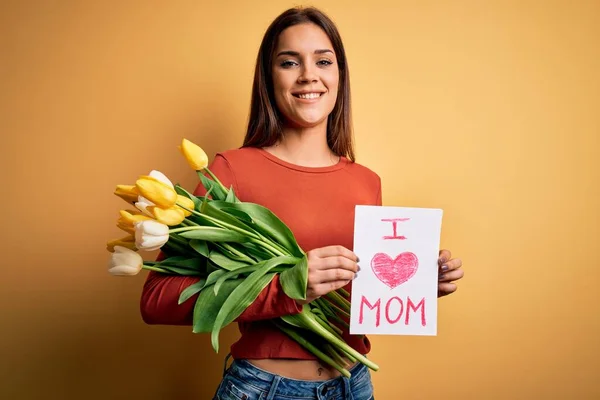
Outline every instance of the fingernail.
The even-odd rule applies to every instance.
[[[441,271],[446,271],[450,268],[446,265],[443,265],[441,268]]]
[[[445,275],[444,274],[440,274],[438,278],[439,281],[440,279],[440,281],[444,279]]]
[[[357,265],[357,272],[361,270],[361,269],[360,265]]]

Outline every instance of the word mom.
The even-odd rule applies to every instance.
[[[409,296],[404,303],[401,298],[395,296],[386,301],[384,312],[385,318],[390,325],[394,325],[400,321],[404,314],[404,324],[409,326],[410,322],[411,311],[415,313],[420,310],[421,325],[426,327],[425,306],[425,296],[415,305]],[[381,322],[381,309],[382,299],[380,298],[373,304],[362,294],[361,299],[359,317],[359,324],[363,324],[365,307],[375,312],[375,327],[379,326]]]

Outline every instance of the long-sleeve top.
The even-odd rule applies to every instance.
[[[313,249],[333,245],[340,245],[353,250],[354,212],[356,205],[381,205],[381,181],[378,175],[365,167],[342,156],[336,165],[324,167],[305,167],[289,163],[262,149],[248,147],[218,153],[209,168],[227,188],[232,186],[240,201],[256,203],[268,208],[290,228],[301,248],[306,252]],[[236,319],[241,335],[240,339],[232,345],[230,352],[233,358],[240,359],[289,358],[294,359],[315,359],[317,358],[272,324],[269,319],[301,312],[301,307],[284,293],[277,274],[269,285],[262,291],[254,302]],[[194,277],[172,276],[150,271],[141,295],[141,315],[147,324],[191,325],[193,310],[197,295],[178,306],[180,291],[199,280]],[[361,353],[366,355],[370,350],[370,343],[367,337],[362,335],[351,335],[345,330],[343,336],[347,343]],[[194,194],[200,195],[205,193],[203,186],[199,184]],[[351,283],[344,288],[351,292]]]

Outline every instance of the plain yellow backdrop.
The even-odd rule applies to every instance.
[[[600,399],[599,211],[600,203],[600,3],[596,1],[360,1],[324,0],[313,3],[331,15],[342,33],[350,64],[358,160],[383,177],[384,205],[444,208],[442,245],[463,259],[466,276],[456,294],[440,300],[438,337],[374,336],[371,356],[382,368],[373,375],[378,400],[419,399]],[[265,28],[282,10],[301,3],[283,1],[5,1],[0,8],[0,137],[2,182],[1,211],[2,223],[0,375],[0,399],[210,399],[218,382],[226,350],[238,333],[232,325],[221,335],[221,353],[213,354],[208,335],[192,335],[190,327],[146,326],[139,316],[139,296],[145,275],[129,279],[108,276],[105,242],[122,234],[114,225],[123,202],[112,194],[115,184],[130,183],[153,168],[192,189],[198,181],[176,149],[183,136],[201,144],[210,154],[240,145],[246,124],[255,56]]]

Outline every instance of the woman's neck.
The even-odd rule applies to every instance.
[[[324,167],[334,165],[339,162],[339,158],[329,147],[327,143],[326,128],[319,127],[311,128],[289,128],[285,127],[283,132],[282,139],[273,146],[265,147],[265,150],[285,161],[297,165],[307,167]]]

